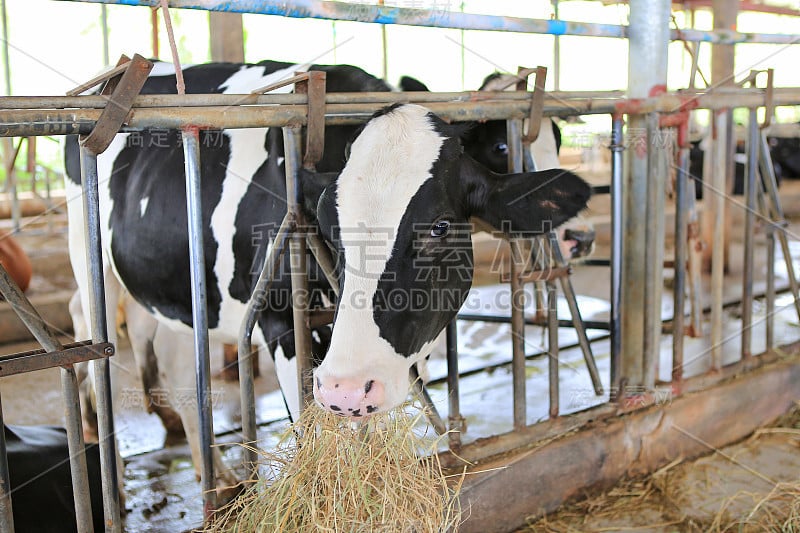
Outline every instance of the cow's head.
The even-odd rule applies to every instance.
[[[489,120],[482,122],[474,123],[472,127],[466,130],[462,139],[465,151],[474,159],[494,172],[507,173],[509,166],[509,150],[506,120]],[[559,244],[562,255],[567,261],[578,261],[591,255],[594,251],[595,231],[592,223],[587,219],[579,215],[562,225],[558,233]],[[543,170],[561,167],[558,156],[561,146],[561,130],[554,120],[548,117],[543,117],[538,138],[528,146],[537,170]],[[518,75],[495,72],[484,79],[478,91],[500,91],[513,90],[522,79]],[[429,91],[428,87],[417,79],[404,75],[399,82],[400,90],[412,92]]]
[[[504,175],[491,172],[464,153],[460,142],[461,126],[449,125],[423,107],[408,104],[389,107],[372,118],[352,143],[349,159],[339,178],[321,193],[316,211],[323,235],[338,255],[340,294],[329,350],[314,376],[314,396],[321,405],[339,414],[356,417],[390,409],[402,403],[408,394],[410,366],[429,354],[433,341],[458,312],[468,293],[472,279],[471,216],[511,235],[541,233],[569,219],[585,207],[591,189],[579,176],[557,169],[542,172]]]

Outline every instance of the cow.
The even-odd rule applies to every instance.
[[[464,149],[476,160],[494,172],[503,173],[508,172],[508,158],[509,152],[506,123],[504,120],[490,120],[478,124],[469,129],[464,136]],[[571,262],[590,256],[594,250],[595,231],[592,224],[582,216],[577,216],[563,225],[559,235],[559,243],[563,257]],[[529,147],[536,170],[543,170],[561,167],[558,157],[562,141],[561,131],[555,120],[549,117],[542,117],[539,136]],[[478,91],[494,91],[513,90],[520,78],[512,74],[495,72],[485,77]],[[398,85],[401,90],[411,92],[430,91],[423,82],[409,76],[402,76]]]
[[[792,137],[775,136],[769,135],[767,139],[776,179],[776,185],[780,185],[783,179],[800,179],[800,138]],[[703,138],[690,141],[690,158],[689,177],[695,180],[695,199],[702,199],[704,195],[704,171],[706,148],[707,143]],[[734,159],[734,180],[732,194],[737,195],[744,195],[744,189],[747,157],[744,140],[739,139],[736,144]]]
[[[0,263],[23,292],[28,289],[32,276],[32,265],[30,259],[17,241],[10,232],[4,232],[0,231]],[[0,295],[0,301],[4,297]]]
[[[312,352],[319,365],[314,374],[314,395],[322,406],[353,418],[393,408],[407,396],[409,368],[425,358],[433,340],[455,315],[467,294],[472,277],[471,216],[512,235],[541,233],[566,221],[584,208],[591,190],[581,178],[567,171],[555,170],[507,175],[492,172],[465,153],[460,138],[470,126],[448,124],[419,105],[390,106],[361,128],[338,126],[327,129],[325,152],[315,174],[302,171],[303,205],[306,215],[336,253],[340,295],[333,327],[318,327],[312,333]],[[98,159],[107,310],[111,317],[124,290],[134,311],[141,311],[139,325],[129,333],[139,367],[152,355],[158,364],[157,377],[167,391],[194,390],[191,305],[182,152],[177,131],[120,134]],[[209,332],[213,339],[235,344],[246,304],[277,227],[286,212],[282,133],[277,127],[242,130],[202,131],[200,142]],[[288,256],[269,291],[253,340],[272,354],[289,413],[297,414],[298,406]],[[283,79],[300,69],[297,65],[267,61],[251,65],[213,64],[185,68],[187,92],[244,92]],[[81,312],[88,308],[77,142],[70,137],[65,150],[70,226],[70,254],[79,287]],[[312,69],[326,71],[330,91],[389,90],[388,85],[354,67],[314,65]],[[337,298],[311,256],[308,262],[312,306],[320,307]],[[200,464],[196,401],[177,404],[196,466]],[[175,75],[167,65],[159,63],[143,89],[145,93],[174,92]],[[410,307],[387,297],[447,293],[447,306]],[[222,482],[234,482],[215,451],[215,461]],[[426,277],[413,272],[424,261]],[[143,328],[147,330],[133,346],[133,340]]]

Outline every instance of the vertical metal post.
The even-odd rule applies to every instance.
[[[774,346],[774,330],[775,298],[775,233],[776,229],[774,223],[769,216],[769,211],[766,207],[766,201],[764,197],[763,184],[763,174],[762,179],[757,182],[757,188],[758,197],[760,200],[760,209],[763,216],[769,217],[768,223],[766,225],[767,249],[766,298],[766,350],[771,350]]]
[[[208,331],[206,269],[202,217],[199,131],[198,127],[188,127],[181,132],[184,152],[189,244],[189,251],[191,263],[191,289],[196,380],[202,465],[201,472],[201,482],[205,516],[209,517],[216,508],[216,481],[212,454],[213,438],[213,425]]]
[[[743,262],[742,315],[741,354],[743,360],[748,359],[752,354],[752,347],[751,342],[752,334],[753,288],[754,215],[756,207],[756,171],[758,163],[758,138],[759,134],[757,117],[755,108],[750,108],[749,113],[748,132],[746,149],[747,153],[746,178],[744,191],[745,195],[744,255]]]
[[[7,15],[6,0],[0,0],[0,15],[2,18],[2,40],[3,66],[5,82],[5,94],[9,97],[12,93],[9,48],[9,39]]]
[[[560,35],[554,35],[553,54],[553,78],[554,82],[553,89],[555,91],[560,91],[560,61],[561,57],[560,50]],[[559,20],[559,0],[552,0],[553,10],[553,16],[555,20]]]
[[[5,437],[5,428],[2,411],[2,406],[0,402],[0,503],[0,533],[14,533],[14,524],[13,519],[11,489]]]
[[[712,150],[712,160],[711,187],[706,189],[704,196],[705,204],[710,204],[713,215],[712,236],[711,291],[711,333],[710,337],[711,345],[711,370],[715,371],[721,369],[723,312],[722,308],[725,260],[725,229],[724,224],[726,177],[726,163],[725,158],[727,142],[727,126],[728,110],[715,110],[713,114],[714,120],[713,128],[715,141]]]
[[[100,221],[97,163],[97,157],[86,148],[80,147],[80,154],[84,220],[85,220],[86,263],[88,267],[90,318],[91,334],[94,342],[107,342],[108,338]],[[114,428],[109,362],[104,357],[102,361],[92,361],[96,379],[95,386],[96,390],[98,425],[103,493],[104,517],[108,531],[122,531],[120,516],[116,442]]]
[[[461,439],[464,428],[464,419],[461,415],[460,410],[460,404],[458,360],[457,319],[454,318],[448,325],[446,329],[446,345],[447,349],[446,353],[448,373],[447,378],[449,410],[449,431],[448,436],[450,451],[458,451],[461,446]]]
[[[294,228],[294,219],[287,214],[274,237],[273,243],[265,257],[264,264],[247,305],[247,309],[240,330],[238,344],[238,360],[243,441],[245,445],[243,451],[243,464],[249,479],[255,479],[257,475],[257,426],[255,404],[254,373],[253,356],[259,352],[252,348],[252,333],[262,309],[265,305],[268,293],[279,267],[289,239],[289,234]]]
[[[109,53],[109,41],[107,17],[107,7],[105,4],[101,4],[101,25],[102,41],[103,63],[104,66],[110,66]]]
[[[652,302],[653,278],[662,274],[660,266],[654,269],[653,264],[658,258],[652,256],[654,248],[648,238],[664,227],[658,220],[664,217],[646,209],[658,206],[659,196],[654,196],[648,205],[648,194],[657,184],[649,182],[656,176],[650,176],[648,169],[651,165],[651,153],[655,147],[647,144],[648,118],[640,115],[630,115],[628,126],[632,146],[627,163],[627,173],[622,191],[623,197],[623,232],[625,245],[622,251],[622,297],[626,312],[621,315],[621,382],[635,387],[647,386],[652,379],[653,368],[647,368],[647,357],[653,358],[653,354],[642,353],[643,346],[653,344],[652,327],[645,322],[653,311]],[[667,58],[669,39],[670,2],[666,0],[630,0],[628,98],[642,98],[656,95],[666,90]],[[660,313],[656,320],[660,328]]]
[[[523,429],[527,425],[526,406],[525,337],[524,311],[525,303],[524,285],[520,278],[527,265],[527,259],[523,255],[522,241],[513,237],[510,241],[511,258],[510,265],[511,279],[510,283],[511,301],[512,359],[513,409],[514,429]],[[509,172],[522,172],[523,166],[522,127],[522,121],[518,119],[507,120],[507,142],[509,150],[508,158]]]
[[[302,129],[298,127],[283,127],[287,194],[287,212],[293,215],[298,226],[290,241],[290,255],[295,351],[295,358],[297,363],[298,390],[300,397],[299,407],[301,412],[312,398],[312,385],[311,336],[307,321],[308,311],[308,282],[306,260],[306,244],[304,222],[299,202],[299,190],[298,173],[300,168],[302,139]]]
[[[663,291],[663,260],[665,225],[664,220],[666,177],[663,164],[665,147],[659,130],[659,114],[650,112],[647,116],[647,198],[645,230],[645,269],[643,363],[643,385],[648,390],[654,390],[659,358],[661,331],[661,303]]]
[[[673,382],[681,381],[683,377],[684,346],[684,318],[687,264],[687,240],[688,236],[687,217],[687,196],[689,163],[688,128],[688,116],[686,121],[679,126],[679,163],[676,176],[675,222],[674,237],[674,268],[672,338],[673,343],[672,364],[672,378]]]
[[[547,281],[546,286],[548,311],[547,315],[548,323],[548,365],[549,387],[549,415],[551,419],[556,418],[559,413],[559,350],[558,327],[557,296],[556,286],[553,281]]]
[[[612,397],[620,392],[621,362],[621,332],[620,307],[622,288],[623,208],[623,155],[624,147],[622,115],[613,115],[612,120],[611,139],[609,148],[612,152],[611,171],[611,240],[610,263],[610,384]]]
[[[512,360],[513,408],[514,429],[521,429],[527,424],[526,413],[525,331],[524,316],[525,299],[524,286],[520,278],[525,269],[526,262],[522,255],[520,239],[510,239],[511,257],[511,278],[510,282],[511,298]]]

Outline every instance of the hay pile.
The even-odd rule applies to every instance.
[[[276,450],[263,454],[264,466],[269,474],[249,488],[242,496],[220,511],[207,530],[214,532],[306,532],[319,531],[344,532],[433,532],[457,530],[461,514],[458,497],[462,476],[449,485],[435,454],[437,440],[418,433],[424,414],[409,415],[403,408],[371,417],[357,426],[343,418],[316,407],[309,407],[300,420],[287,431]]]

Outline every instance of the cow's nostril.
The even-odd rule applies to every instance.
[[[369,393],[372,388],[374,384],[374,380],[369,380],[366,384],[364,389],[365,393],[365,394],[369,394]]]

